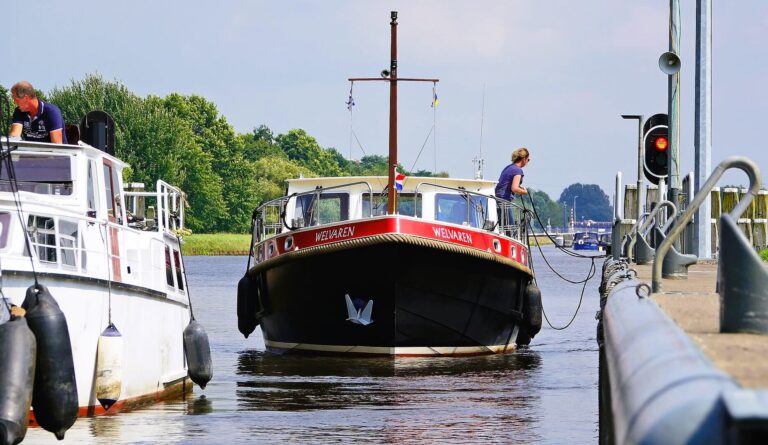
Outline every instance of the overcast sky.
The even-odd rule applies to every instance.
[[[124,2],[43,0],[35,2],[10,2],[2,7],[0,83],[7,87],[24,78],[45,92],[91,73],[118,80],[138,95],[198,94],[212,101],[238,132],[246,132],[263,123],[277,133],[301,127],[320,142],[358,160],[365,153],[387,155],[388,89],[384,82],[355,83],[352,122],[345,104],[349,91],[348,77],[375,77],[389,65],[390,10],[399,11],[399,77],[439,78],[437,112],[430,108],[432,84],[403,83],[400,87],[400,162],[408,168],[448,171],[453,177],[473,177],[472,158],[483,153],[485,178],[496,179],[513,149],[526,145],[532,153],[524,184],[547,192],[555,200],[566,186],[576,182],[598,184],[612,197],[615,172],[622,171],[626,182],[636,182],[636,123],[620,119],[620,114],[652,114],[666,111],[667,80],[657,67],[658,56],[668,49],[668,0],[429,1],[159,1],[133,0]],[[764,0],[713,1],[713,166],[729,155],[747,155],[768,174],[768,144],[764,141],[768,121],[768,2]],[[695,0],[682,0],[681,175],[693,170],[695,43]],[[727,183],[746,183],[746,176],[741,173],[726,176]],[[349,143],[352,127],[364,149]],[[427,137],[436,121],[436,140]]]

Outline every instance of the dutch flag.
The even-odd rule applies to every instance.
[[[399,172],[398,172],[396,168],[394,172],[395,176],[395,187],[397,191],[402,191],[403,189],[403,184],[406,177],[405,175]]]

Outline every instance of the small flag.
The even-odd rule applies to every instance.
[[[350,84],[350,88],[349,95],[347,103],[346,101],[347,108],[350,112],[352,111],[352,107],[356,105],[355,104],[353,97],[353,82],[351,82]]]
[[[395,187],[397,191],[402,191],[403,189],[403,184],[406,177],[405,175],[399,172],[398,172],[396,168],[394,172],[395,174]]]
[[[431,104],[431,107],[435,108],[438,104],[439,106],[439,100],[435,89],[433,86],[433,100]]]

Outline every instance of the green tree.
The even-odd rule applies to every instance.
[[[553,201],[548,194],[542,191],[528,188],[529,193],[528,197],[523,196],[522,199],[526,207],[530,208],[530,199],[533,199],[533,207],[536,213],[532,219],[532,223],[536,229],[541,229],[542,225],[564,226],[563,217],[563,205]]]
[[[255,161],[265,156],[280,157],[287,159],[287,155],[283,151],[280,146],[276,144],[274,136],[271,130],[264,125],[260,125],[250,133],[237,135],[243,148],[243,156],[250,161]]]
[[[11,97],[10,91],[2,85],[0,85],[0,116],[2,116],[2,120],[0,123],[0,134],[5,135],[10,131],[10,125],[12,118],[13,111],[15,107]]]
[[[198,95],[184,96],[174,93],[162,99],[152,97],[150,101],[158,101],[169,111],[174,113],[188,124],[197,143],[203,151],[211,156],[213,170],[221,179],[223,186],[222,193],[227,212],[219,220],[215,226],[216,230],[232,232],[243,232],[250,229],[252,211],[259,201],[254,194],[256,179],[254,164],[244,156],[242,142],[237,136],[232,126],[219,113],[215,104]]]
[[[287,133],[278,135],[275,140],[289,159],[321,176],[341,176],[345,174],[345,167],[347,162],[340,153],[334,149],[323,149],[314,138],[301,129],[291,129]]]
[[[612,209],[608,197],[597,184],[583,184],[577,183],[571,185],[564,189],[560,196],[558,202],[569,207],[573,206],[574,201],[576,208],[576,220],[611,221],[612,215]]]
[[[60,106],[66,122],[79,122],[86,113],[93,110],[102,110],[111,115],[115,121],[116,155],[131,165],[131,169],[126,171],[126,181],[143,182],[149,190],[153,189],[156,180],[161,179],[178,186],[187,192],[191,208],[187,213],[187,223],[193,231],[208,231],[216,229],[215,223],[226,214],[222,193],[222,184],[211,168],[211,158],[205,154],[197,143],[190,127],[180,118],[163,107],[156,101],[148,101],[138,97],[117,81],[105,81],[100,75],[90,74],[80,81],[72,80],[68,86],[54,89],[50,92],[50,101]]]

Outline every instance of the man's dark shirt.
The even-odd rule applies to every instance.
[[[23,112],[16,106],[13,115],[12,122],[17,123],[22,125],[22,139],[29,141],[44,142],[51,142],[50,132],[56,130],[62,130],[62,141],[65,145],[67,142],[62,115],[60,110],[55,105],[39,100],[38,114],[32,118],[28,112]]]

